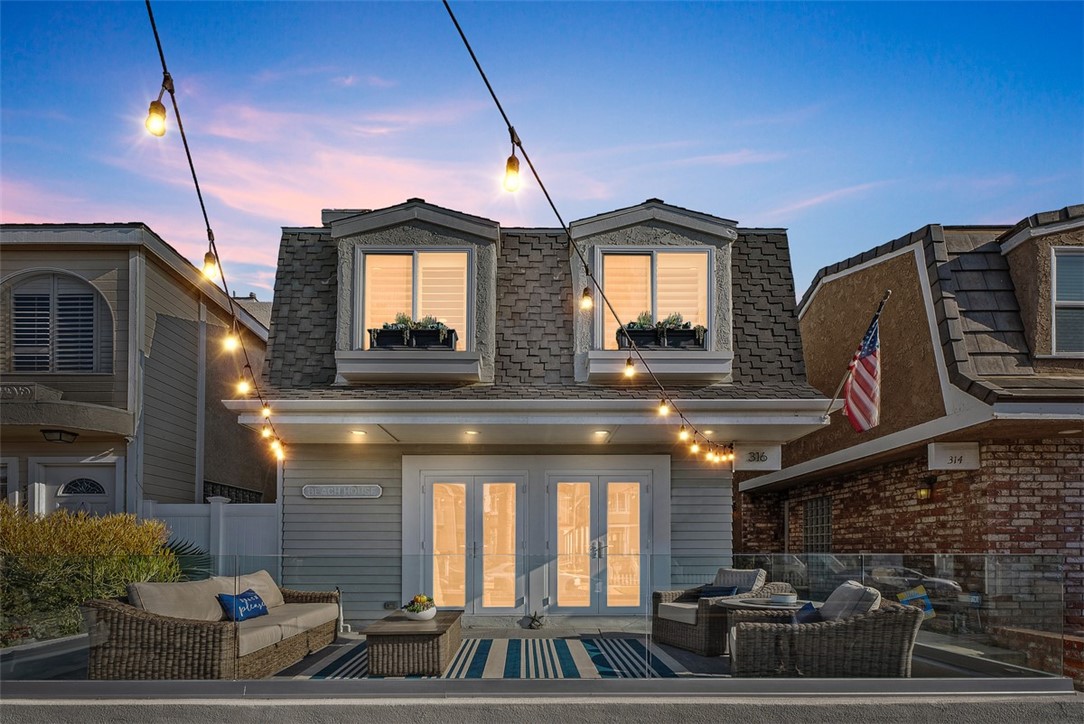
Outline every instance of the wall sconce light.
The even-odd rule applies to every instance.
[[[936,476],[929,476],[922,480],[916,490],[915,496],[917,501],[926,501],[931,499],[934,485],[937,480]]]
[[[78,433],[60,429],[43,429],[41,432],[45,440],[49,442],[70,444],[75,442],[78,437]]]

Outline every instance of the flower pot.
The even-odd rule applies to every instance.
[[[455,349],[457,338],[456,330],[452,329],[441,330],[439,329],[413,329],[410,334],[411,340],[410,342],[411,346],[419,348],[434,348]]]
[[[630,349],[629,340],[630,336],[637,348],[649,348],[658,346],[658,338],[657,331],[653,328],[649,329],[618,329],[616,333],[616,337],[619,349]]]
[[[665,347],[670,348],[693,348],[704,349],[703,339],[697,340],[697,330],[693,329],[662,329],[660,332],[660,344]]]
[[[419,612],[414,612],[404,609],[403,612],[406,617],[412,620],[430,620],[434,618],[437,612],[437,608],[434,606]]]
[[[405,330],[376,328],[368,330],[370,341],[370,348],[374,349],[379,348],[390,348],[407,346],[409,341],[409,332]]]

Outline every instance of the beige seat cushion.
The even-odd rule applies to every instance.
[[[737,587],[737,593],[747,593],[762,587],[765,583],[767,573],[762,569],[736,569],[720,568],[717,573],[713,582],[713,586]]]
[[[243,656],[266,647],[277,643],[283,639],[282,627],[269,619],[269,615],[246,620],[237,624],[238,648],[238,655]]]
[[[232,594],[238,594],[250,589],[254,590],[264,602],[269,609],[283,605],[284,601],[280,589],[266,570],[261,570],[253,573],[235,577],[225,576],[212,578],[220,588],[217,592]]]
[[[129,602],[134,606],[149,612],[169,617],[205,621],[219,621],[225,618],[224,612],[215,595],[221,591],[220,584],[211,578],[207,580],[175,583],[131,583],[127,588]]]
[[[659,603],[658,614],[660,618],[690,625],[696,625],[697,619],[698,604],[694,602],[669,602],[669,603]]]
[[[282,639],[286,639],[303,632],[317,627],[328,622],[338,620],[338,605],[334,603],[291,603],[279,606],[269,611],[268,615],[249,620],[276,624],[280,626]]]
[[[862,585],[852,580],[844,583],[837,587],[830,595],[819,610],[823,620],[837,620],[867,613],[876,608],[880,605],[881,595],[876,589]]]

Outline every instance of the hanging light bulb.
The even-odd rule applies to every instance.
[[[164,105],[160,100],[161,95],[159,99],[151,101],[148,112],[148,116],[145,122],[145,126],[149,133],[157,137],[162,137],[166,131],[166,110]]]
[[[514,152],[514,147],[513,152],[508,158],[506,165],[506,170],[503,182],[504,189],[509,192],[514,192],[518,190],[520,186],[519,161]]]
[[[219,270],[217,259],[213,251],[208,250],[204,258],[203,274],[209,279],[213,279],[218,276]]]
[[[690,445],[689,449],[691,453],[695,455],[699,452],[700,448],[699,444],[694,440],[692,444]]]
[[[265,419],[271,417],[271,408],[266,404],[262,406],[261,414]]]
[[[277,437],[271,440],[270,446],[272,450],[277,452],[282,450],[282,443]]]
[[[658,415],[663,416],[670,414],[670,406],[667,400],[664,399],[660,401],[658,408]]]
[[[237,382],[236,389],[239,395],[247,395],[251,391],[252,387],[250,382],[246,379],[242,379]]]
[[[229,332],[223,340],[223,347],[225,351],[230,352],[236,351],[240,346],[241,342],[239,336],[234,332]]]
[[[269,424],[264,424],[261,430],[261,436],[266,439],[270,438],[272,435],[272,430]]]
[[[580,308],[583,310],[590,310],[593,306],[593,299],[589,287],[585,287],[580,300]]]
[[[281,461],[285,459],[285,451],[281,446],[275,450],[275,456],[277,460]]]
[[[625,377],[632,378],[635,374],[635,367],[631,356],[629,356],[627,360],[625,365],[624,372]]]
[[[678,436],[680,441],[686,441],[689,437],[689,433],[685,425],[683,423],[679,430]]]

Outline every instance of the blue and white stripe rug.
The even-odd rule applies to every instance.
[[[639,638],[614,638],[598,637],[573,639],[465,639],[441,678],[464,679],[554,679],[667,678],[687,673],[683,667],[668,655]],[[368,678],[368,653],[366,643],[362,641],[352,646],[318,670],[304,677],[316,680],[339,680]]]

